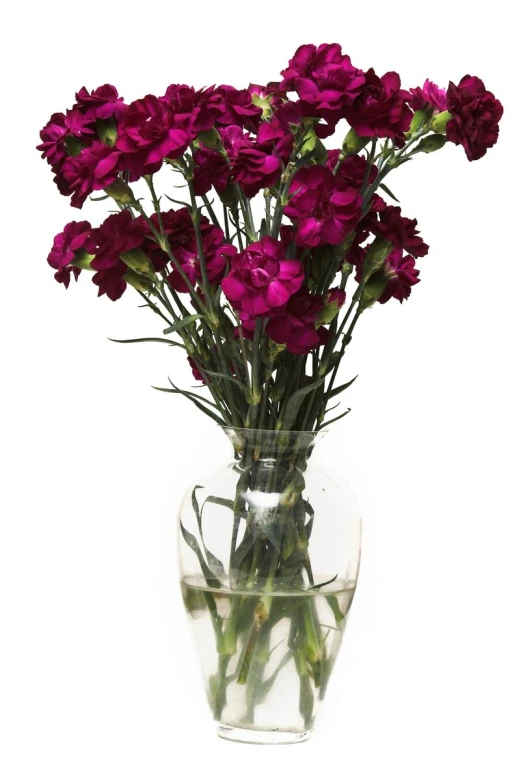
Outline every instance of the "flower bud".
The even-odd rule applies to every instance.
[[[442,134],[446,132],[446,128],[448,121],[453,118],[449,111],[444,111],[435,115],[431,120],[430,125],[432,130],[437,133]]]
[[[114,182],[107,187],[105,189],[106,194],[113,198],[116,202],[124,205],[128,205],[136,202],[136,199],[129,185],[118,177]]]
[[[360,137],[352,127],[344,139],[342,149],[346,156],[359,153],[371,140],[369,137]]]
[[[324,307],[320,312],[316,320],[316,327],[329,324],[333,321],[344,304],[346,299],[346,293],[341,288],[333,288],[326,293],[324,297]]]
[[[408,133],[405,134],[410,137],[412,135],[420,128],[429,121],[432,113],[432,108],[428,109],[418,109],[414,114],[410,126]]]

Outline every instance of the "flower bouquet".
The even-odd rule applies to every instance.
[[[301,45],[276,82],[239,89],[226,85],[201,89],[173,83],[161,97],[150,95],[126,105],[112,85],[77,92],[73,109],[54,114],[41,132],[40,152],[50,165],[59,191],[80,209],[88,197],[112,203],[112,211],[98,228],[85,221],[72,221],[55,237],[48,261],[63,286],[89,272],[99,294],[116,301],[131,287],[161,321],[162,335],[127,342],[159,342],[185,351],[189,365],[187,378],[159,390],[183,396],[225,430],[234,447],[230,464],[190,486],[180,510],[181,588],[203,661],[208,698],[222,737],[253,742],[294,742],[309,736],[336,658],[359,573],[360,517],[353,497],[332,476],[309,460],[323,429],[349,413],[335,408],[353,381],[338,381],[339,370],[359,319],[375,304],[406,300],[420,278],[416,263],[429,252],[414,220],[404,216],[385,180],[390,173],[418,156],[438,152],[447,142],[463,146],[469,160],[478,160],[496,141],[503,107],[478,77],[466,76],[445,91],[429,81],[405,91],[396,72],[381,75],[355,67],[337,44]]]

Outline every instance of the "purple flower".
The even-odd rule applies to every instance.
[[[194,177],[193,181],[196,195],[200,196],[205,194],[213,187],[219,192],[225,189],[230,179],[230,168],[227,161],[223,155],[218,152],[204,148],[195,151],[193,155],[194,163]]]
[[[40,132],[41,143],[35,148],[42,152],[42,158],[47,160],[51,166],[59,166],[64,162],[67,157],[64,144],[68,131],[66,124],[66,116],[62,113],[55,113]]]
[[[408,101],[411,108],[415,111],[424,109],[425,110],[431,109],[435,112],[441,112],[446,110],[446,91],[428,79],[424,83],[423,87],[411,88],[410,92],[412,96]]]
[[[266,326],[266,333],[274,341],[279,344],[286,344],[288,351],[294,354],[307,354],[318,345],[326,343],[328,339],[328,331],[323,327],[316,328],[315,324],[318,316],[325,307],[323,296],[310,293],[306,287],[302,287],[297,293],[290,298],[284,311],[277,316],[271,318]]]
[[[367,137],[394,138],[404,143],[403,134],[409,129],[413,114],[406,102],[411,98],[410,93],[400,88],[400,76],[394,72],[389,72],[380,78],[372,68],[365,74],[366,81],[358,97],[353,104],[346,115],[353,128],[360,136]]]
[[[94,253],[95,245],[91,235],[91,226],[89,222],[85,221],[78,222],[72,221],[65,226],[63,231],[55,236],[53,246],[48,256],[48,264],[56,270],[55,279],[64,284],[68,288],[72,271],[76,280],[81,270],[70,265],[76,258],[76,253],[82,250],[90,254]]]
[[[279,157],[274,153],[267,151],[263,145],[259,144],[240,128],[236,126],[231,126],[221,130],[224,146],[231,164],[231,172],[233,180],[239,183],[240,187],[247,197],[254,197],[262,188],[272,186],[278,180],[281,170],[281,163]]]
[[[199,133],[213,128],[216,117],[221,113],[221,106],[219,101],[213,97],[214,93],[213,88],[197,90],[187,85],[181,84],[169,85],[165,94],[160,100],[168,106],[173,115],[176,127],[184,128],[193,138]]]
[[[483,82],[478,78],[467,75],[456,85],[450,82],[447,92],[447,109],[453,115],[446,126],[447,139],[457,145],[463,145],[469,162],[479,159],[497,142],[499,132],[499,122],[503,113],[502,104],[495,97],[492,92],[487,91]]]
[[[127,284],[124,277],[128,270],[126,265],[123,261],[119,260],[116,264],[109,268],[100,270],[95,273],[92,280],[94,284],[98,287],[98,296],[106,295],[110,300],[115,301],[119,299],[126,290]]]
[[[262,115],[262,109],[253,103],[251,93],[248,89],[238,90],[231,86],[227,85],[221,85],[214,90],[213,97],[216,104],[221,106],[221,110],[217,118],[217,124],[226,126],[233,125],[240,127],[256,130],[257,126]]]
[[[358,191],[348,187],[345,181],[322,166],[318,165],[310,167],[303,167],[292,180],[290,191],[292,198],[283,211],[292,221],[297,222],[296,243],[304,247],[314,247],[322,244],[337,245],[354,229],[361,217],[361,197]]]
[[[210,284],[215,285],[222,276],[228,260],[236,254],[237,250],[233,245],[226,243],[222,230],[209,223],[208,219],[202,216],[200,224],[200,231],[208,280]],[[171,250],[179,265],[194,287],[203,280],[196,236],[192,223],[191,232],[187,234],[184,241],[174,242],[170,236]],[[168,277],[168,281],[173,288],[179,292],[189,292],[188,287],[175,264],[172,271]],[[180,210],[188,213],[187,209]]]
[[[363,72],[353,66],[348,55],[343,55],[339,44],[323,44],[318,47],[310,44],[299,47],[286,69],[282,71],[283,81],[280,86],[282,90],[295,91],[305,106],[306,115],[323,118],[331,125],[343,116],[346,108],[351,105],[359,94],[365,81]]]
[[[92,192],[106,188],[115,181],[118,175],[119,165],[121,155],[117,150],[97,140],[91,147],[84,148],[77,157],[69,157],[64,163],[62,171],[65,180],[73,192],[71,205],[77,208],[81,208],[86,199]]]
[[[81,113],[85,115],[88,120],[93,121],[97,119],[107,119],[113,116],[116,120],[120,119],[125,112],[127,107],[123,102],[123,98],[118,96],[117,89],[112,85],[106,84],[101,86],[89,93],[87,89],[83,86],[76,94],[76,103],[73,109],[79,109]]]
[[[285,305],[293,294],[300,288],[304,277],[303,265],[296,259],[286,259],[284,245],[277,240],[265,235],[260,242],[253,243],[237,255],[231,258],[230,273],[222,280],[222,289],[236,310],[251,316],[267,315]]]
[[[401,249],[395,248],[388,257],[385,264],[384,272],[388,280],[385,290],[379,298],[379,303],[385,303],[391,298],[395,298],[401,302],[409,297],[411,293],[411,287],[420,282],[419,275],[419,270],[415,268],[415,259],[410,255],[404,255]]]
[[[191,137],[187,130],[178,125],[171,109],[168,104],[149,94],[143,99],[132,102],[119,125],[116,144],[117,149],[125,153],[126,166],[137,176],[154,173],[160,169],[163,158],[179,158],[188,147]]]
[[[380,236],[390,241],[396,249],[403,249],[416,257],[423,257],[428,253],[429,247],[419,235],[419,231],[416,229],[417,223],[416,219],[411,220],[401,216],[401,207],[386,206],[379,212],[378,216],[368,216],[363,222],[363,226],[372,231],[375,235]]]
[[[344,158],[338,168],[338,176],[345,181],[348,186],[360,190],[364,182],[368,166],[367,160],[358,154],[353,154]],[[339,150],[329,150],[326,165],[332,172],[338,162],[340,153]],[[376,166],[372,164],[367,182],[370,183],[376,178],[378,171]]]
[[[91,237],[96,247],[95,256],[90,265],[96,270],[105,270],[118,266],[121,254],[142,245],[148,228],[141,218],[134,219],[127,209],[106,218],[100,227],[92,230]]]

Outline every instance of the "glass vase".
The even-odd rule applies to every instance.
[[[221,738],[252,743],[291,743],[306,740],[312,732],[342,640],[357,581],[360,555],[361,521],[356,502],[348,488],[310,457],[322,433],[224,428],[235,450],[229,463],[192,485],[181,503],[179,548],[182,593],[201,657],[208,699]]]

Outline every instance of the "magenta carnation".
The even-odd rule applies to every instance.
[[[113,117],[117,120],[121,118],[127,107],[124,103],[122,97],[119,97],[117,90],[113,85],[105,84],[90,92],[83,86],[76,94],[76,103],[73,109],[79,109],[85,116],[88,120],[93,121],[97,119],[106,119]]]
[[[99,228],[93,229],[91,237],[96,246],[95,257],[91,264],[94,269],[99,270],[111,268],[118,264],[121,254],[135,248],[139,247],[143,242],[148,229],[143,220],[139,218],[135,219],[127,209],[106,218]]]
[[[224,147],[231,165],[231,173],[233,180],[239,184],[246,197],[254,197],[262,188],[272,186],[278,180],[281,170],[280,158],[275,154],[266,150],[264,146],[259,144],[240,128],[236,126],[231,126],[221,130]]]
[[[424,83],[423,87],[411,88],[410,91],[412,97],[408,100],[410,107],[415,111],[424,109],[427,110],[431,109],[435,112],[441,112],[446,110],[446,91],[428,79]]]
[[[385,303],[391,298],[395,298],[401,302],[409,297],[411,293],[411,288],[420,281],[419,276],[419,270],[415,268],[415,259],[410,255],[404,255],[401,249],[395,248],[388,257],[385,264],[385,274],[388,280],[385,290],[379,298],[379,303]]]
[[[92,254],[95,250],[95,245],[91,235],[91,226],[89,222],[85,221],[78,222],[72,221],[65,226],[63,231],[55,236],[53,246],[48,256],[48,264],[58,272],[54,276],[57,281],[63,283],[67,289],[72,271],[76,280],[81,270],[70,265],[76,258],[76,253],[82,251]]]
[[[176,127],[184,128],[193,138],[200,132],[212,129],[216,118],[221,112],[223,104],[215,97],[213,88],[197,90],[187,85],[181,84],[169,85],[165,94],[160,100],[168,106],[173,115]]]
[[[338,171],[338,177],[345,181],[348,186],[358,190],[360,190],[364,182],[368,166],[367,160],[358,154],[354,154],[345,157],[339,166]],[[340,153],[339,150],[329,150],[326,165],[332,172],[339,160]],[[378,173],[378,169],[375,165],[371,165],[368,180],[370,184],[376,177]]]
[[[93,145],[82,150],[77,156],[67,158],[62,169],[63,176],[73,193],[71,205],[77,208],[81,208],[86,199],[92,192],[106,188],[115,181],[118,175],[119,165],[121,155],[117,150],[97,140]]]
[[[237,255],[231,258],[231,270],[221,283],[226,296],[232,303],[235,309],[252,316],[266,315],[286,304],[290,298],[301,286],[304,276],[303,265],[296,259],[286,259],[284,244],[266,235],[258,242],[253,243]]]
[[[298,292],[289,299],[285,310],[277,316],[270,319],[266,327],[266,333],[274,341],[279,344],[285,344],[288,350],[294,354],[306,354],[318,345],[326,343],[328,338],[328,331],[323,327],[316,328],[315,323],[325,304],[322,296],[310,293],[306,287],[302,287]]]
[[[209,223],[208,219],[202,216],[200,224],[200,231],[208,281],[213,285],[217,283],[222,276],[228,260],[236,254],[237,250],[232,244],[226,243],[222,230]],[[192,225],[191,233],[189,233],[184,241],[176,242],[170,237],[171,250],[180,268],[194,286],[203,280],[195,230]],[[167,278],[172,287],[179,292],[189,292],[188,287],[175,263],[173,269]],[[187,213],[187,209],[181,209]]]
[[[304,247],[314,247],[322,244],[337,245],[350,233],[360,220],[362,199],[358,191],[348,187],[345,181],[338,176],[334,176],[328,169],[319,165],[302,168],[293,179],[290,187],[291,199],[283,212],[297,224],[296,243]]]
[[[252,95],[249,89],[238,90],[230,85],[221,85],[215,89],[214,93],[210,97],[215,105],[220,106],[220,111],[216,120],[219,125],[233,125],[253,130],[255,130],[262,115],[262,109],[254,104],[252,100]]]
[[[230,168],[226,159],[221,153],[204,148],[195,151],[193,155],[194,165],[194,176],[193,181],[196,195],[202,196],[214,187],[219,192],[225,189],[230,179]]]
[[[417,223],[416,219],[411,220],[402,216],[400,207],[386,206],[378,214],[379,219],[376,217],[364,221],[365,225],[376,235],[380,236],[392,242],[393,246],[398,249],[403,249],[416,257],[423,257],[430,251],[428,246],[419,235],[419,231],[416,229]]]
[[[187,149],[191,139],[189,132],[177,124],[175,117],[167,102],[162,101],[149,94],[143,99],[133,102],[119,125],[116,146],[121,151],[125,153],[126,167],[138,176],[154,173],[160,169],[163,158],[178,158]]]
[[[447,92],[447,109],[452,115],[452,119],[447,123],[446,130],[447,139],[458,145],[463,145],[469,162],[479,159],[485,155],[486,151],[496,143],[499,133],[499,122],[503,113],[502,104],[497,100],[492,92],[486,90],[484,83],[478,78],[467,75],[456,85],[450,82]]]
[[[366,74],[366,81],[358,97],[353,104],[346,115],[353,128],[360,136],[367,137],[394,138],[403,140],[403,133],[409,129],[413,113],[406,103],[411,97],[410,93],[400,88],[400,76],[394,72],[389,72],[380,78],[372,68]]]
[[[323,44],[318,47],[311,44],[299,47],[286,69],[282,71],[283,81],[280,86],[282,90],[296,92],[304,104],[307,115],[324,118],[329,124],[334,123],[344,115],[344,110],[351,105],[359,94],[365,80],[363,72],[353,66],[348,55],[343,55],[339,44]]]

